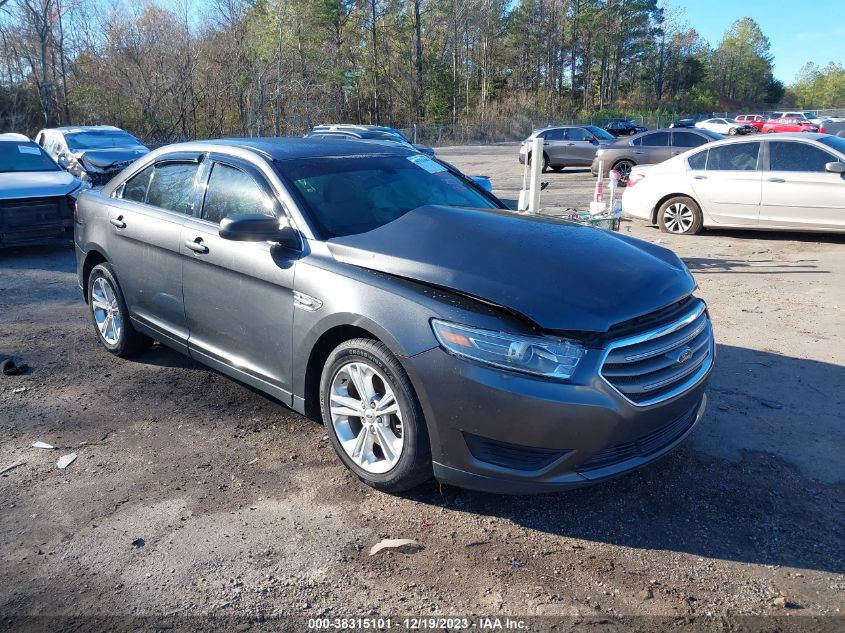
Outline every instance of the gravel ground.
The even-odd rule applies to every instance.
[[[321,428],[267,397],[161,347],[129,362],[111,357],[97,343],[75,283],[73,253],[66,249],[19,249],[0,253],[0,353],[25,359],[32,371],[21,377],[0,376],[0,470],[18,464],[0,476],[0,620],[22,616],[145,616],[175,619],[185,616],[229,616],[243,628],[274,616],[310,617],[467,615],[560,616],[558,631],[582,623],[626,623],[649,630],[754,615],[761,626],[813,630],[845,628],[845,419],[845,238],[820,235],[718,232],[688,238],[668,236],[641,224],[624,222],[621,230],[676,250],[690,266],[711,309],[719,347],[708,412],[689,440],[664,460],[640,472],[596,487],[541,497],[499,497],[428,484],[403,497],[368,490],[340,466]],[[440,155],[470,173],[490,174],[501,198],[515,199],[522,179],[515,146],[445,148]],[[595,182],[586,170],[544,175],[551,184],[542,201],[552,210],[587,205]],[[412,554],[367,551],[382,538],[416,538],[425,548]],[[72,452],[79,456],[65,471],[55,468],[57,458]],[[532,630],[551,628],[551,620],[530,620]],[[29,448],[36,439],[51,443],[57,450]]]

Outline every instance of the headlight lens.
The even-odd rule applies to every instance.
[[[450,353],[491,365],[512,370],[546,377],[566,380],[571,377],[585,352],[583,346],[575,341],[553,337],[531,336],[484,330],[434,319],[432,325],[434,333],[441,345]]]

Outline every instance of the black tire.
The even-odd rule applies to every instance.
[[[89,312],[98,338],[103,346],[114,355],[121,357],[129,357],[148,350],[153,344],[153,339],[136,331],[132,325],[123,295],[112,266],[108,263],[101,263],[94,267],[89,276],[87,288],[89,303]],[[120,332],[115,341],[111,342],[106,339],[100,329],[94,308],[94,300],[93,289],[99,278],[103,278],[114,293],[114,308],[120,319]]]
[[[544,151],[543,158],[543,162],[541,172],[545,173],[549,167],[549,160],[548,156]],[[532,156],[530,153],[527,160],[530,167],[531,164]]]
[[[619,171],[620,175],[619,185],[623,187],[627,185],[628,178],[632,169],[636,164],[635,162],[627,159],[623,159],[615,163],[611,168]]]
[[[400,363],[383,343],[371,339],[359,338],[347,341],[335,348],[326,360],[320,382],[320,405],[322,418],[330,441],[340,459],[362,482],[376,489],[390,493],[397,493],[409,490],[432,478],[433,474],[430,442],[423,414],[411,382]],[[371,367],[384,376],[395,396],[402,416],[402,432],[403,446],[397,463],[389,470],[383,473],[373,473],[363,469],[353,461],[341,444],[331,417],[330,406],[331,386],[339,370],[351,362],[362,363]]]
[[[695,200],[685,196],[676,196],[665,201],[659,208],[657,216],[658,225],[661,231],[668,233],[683,235],[691,235],[698,234],[703,229],[703,217],[700,207]],[[683,208],[689,211],[689,221],[683,221],[686,214]]]

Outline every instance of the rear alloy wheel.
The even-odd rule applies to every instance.
[[[403,492],[429,479],[432,475],[430,444],[424,420],[410,381],[399,362],[382,343],[368,339],[355,339],[342,344],[332,352],[325,365],[320,384],[321,411],[330,441],[343,463],[368,485],[387,492]]]
[[[102,263],[92,269],[88,282],[88,295],[92,318],[99,340],[107,350],[118,356],[127,357],[149,349],[153,343],[152,339],[136,331],[131,324],[123,295],[110,264]]]
[[[621,160],[611,167],[616,170],[620,175],[619,184],[622,186],[626,186],[629,177],[632,170],[635,165],[634,161],[626,160]]]
[[[668,233],[690,235],[699,233],[703,225],[703,218],[700,208],[696,202],[690,198],[683,196],[679,196],[670,199],[663,203],[658,212],[658,224],[661,230]]]
[[[548,157],[544,152],[543,157],[543,159],[541,171],[545,173],[548,169],[549,165],[549,161]],[[529,155],[528,159],[530,167],[531,163],[533,156]]]

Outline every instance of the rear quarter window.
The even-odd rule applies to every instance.
[[[706,164],[708,151],[706,150],[694,154],[687,158],[687,162],[691,170],[703,170]]]

